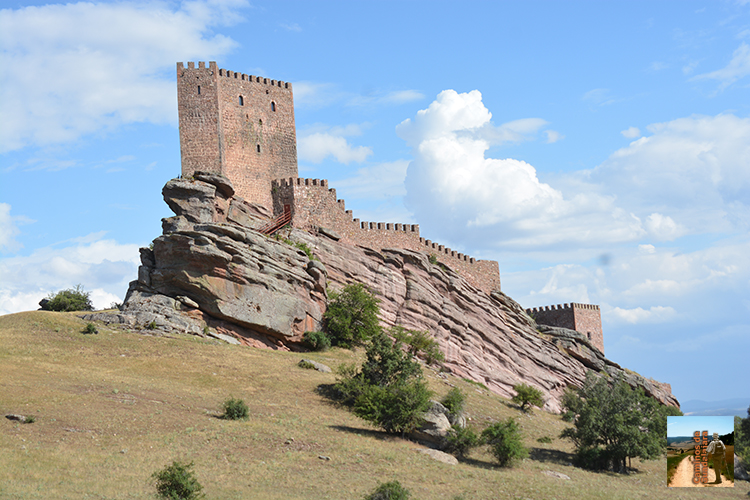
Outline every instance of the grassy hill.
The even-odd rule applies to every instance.
[[[358,499],[382,482],[398,480],[411,491],[414,499],[590,499],[679,498],[680,491],[666,489],[666,459],[633,464],[640,472],[629,475],[587,472],[569,465],[572,445],[556,437],[566,425],[559,417],[536,410],[532,416],[523,415],[509,402],[463,380],[425,370],[431,387],[441,398],[454,384],[468,393],[469,424],[480,430],[487,424],[509,416],[518,417],[531,457],[513,469],[499,469],[485,450],[476,450],[467,461],[451,467],[419,453],[419,444],[385,434],[333,404],[315,390],[319,385],[334,383],[335,376],[297,367],[300,358],[309,357],[331,366],[360,359],[363,354],[340,350],[305,355],[228,345],[191,336],[163,337],[151,331],[128,332],[97,325],[99,334],[81,334],[86,323],[72,313],[30,312],[0,317],[0,412],[36,416],[36,423],[23,424],[0,417],[0,499],[107,499],[154,498],[155,489],[148,477],[175,459],[191,461],[209,499]],[[222,402],[230,397],[245,399],[251,411],[247,422],[218,419]],[[740,481],[734,489],[691,490],[691,498],[743,498],[750,486]],[[568,475],[569,481],[542,474],[550,469]],[[550,445],[537,442],[541,437],[552,437]]]

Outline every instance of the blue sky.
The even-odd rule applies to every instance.
[[[750,334],[750,5],[748,1],[614,2],[355,2],[200,0],[185,2],[0,3],[0,314],[33,309],[49,292],[83,283],[99,308],[123,299],[129,281],[135,279],[139,249],[161,233],[160,218],[172,215],[160,197],[163,184],[180,173],[174,63],[216,60],[221,68],[293,82],[300,176],[327,179],[361,220],[419,223],[422,235],[470,255],[499,261],[504,291],[527,308],[574,301],[601,305],[607,357],[643,375],[670,383],[678,399],[716,400],[750,396],[746,381]],[[703,371],[720,367],[721,384]]]
[[[695,431],[703,432],[704,430],[708,431],[710,437],[715,432],[721,435],[729,434],[734,431],[734,417],[730,416],[690,416],[674,417],[668,417],[667,437],[689,436],[693,436]]]

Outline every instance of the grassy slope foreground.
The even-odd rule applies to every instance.
[[[414,499],[601,499],[678,498],[686,492],[665,488],[666,459],[633,464],[640,472],[629,475],[588,472],[568,465],[572,446],[556,437],[566,425],[560,418],[537,410],[527,417],[504,400],[462,380],[444,379],[427,369],[430,386],[441,397],[455,384],[467,392],[470,424],[479,430],[489,423],[508,416],[518,416],[531,457],[512,470],[496,468],[490,455],[479,449],[457,467],[441,464],[418,452],[420,445],[378,431],[343,409],[336,408],[315,390],[317,386],[334,382],[335,376],[297,367],[303,355],[221,344],[194,337],[171,338],[109,329],[98,324],[98,335],[81,334],[85,323],[72,313],[29,312],[0,317],[0,414],[15,413],[36,416],[36,423],[22,424],[0,417],[0,498],[24,499],[43,498],[154,498],[155,489],[148,477],[175,459],[194,462],[196,474],[209,499],[359,499],[381,482],[398,480],[412,492]],[[228,421],[217,418],[223,401],[230,397],[245,399],[250,409],[249,421]],[[690,498],[744,498],[750,486],[740,481],[734,489],[690,490]],[[332,366],[355,359],[359,355],[337,349],[305,355]],[[571,476],[569,481],[542,474],[549,469]],[[537,438],[551,436],[551,444],[538,444]]]

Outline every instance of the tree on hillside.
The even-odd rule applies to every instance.
[[[741,457],[746,465],[750,465],[750,406],[748,409],[748,416],[744,419],[740,417],[735,417],[735,451],[737,455]]]
[[[578,392],[578,397],[568,397],[563,399],[564,413],[571,415],[575,427],[565,429],[560,436],[572,440],[576,448],[576,457],[580,466],[593,469],[610,469],[622,472],[626,469],[626,459],[637,457],[644,459],[654,459],[661,455],[667,446],[666,437],[666,415],[682,414],[678,409],[662,405],[654,399],[646,396],[641,388],[633,389],[619,377],[611,382],[606,378],[598,376],[589,370],[584,385]]]
[[[90,297],[90,292],[85,292],[80,284],[74,288],[63,290],[56,293],[50,293],[47,298],[41,300],[40,303],[42,310],[64,312],[77,311],[90,311],[94,309]]]
[[[380,330],[378,315],[379,309],[378,305],[379,301],[361,282],[348,285],[339,293],[334,292],[330,293],[330,301],[323,316],[324,329],[329,336],[333,345],[348,348],[364,342]]]
[[[513,389],[517,394],[510,399],[515,403],[518,404],[522,411],[526,411],[530,410],[532,406],[542,407],[544,404],[543,395],[540,390],[527,384],[521,383],[513,386]]]

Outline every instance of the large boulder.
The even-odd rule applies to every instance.
[[[449,411],[440,403],[431,399],[429,408],[422,417],[423,421],[419,428],[412,433],[412,437],[417,440],[431,444],[437,447],[442,447],[446,437],[451,428],[451,424],[448,418]]]

